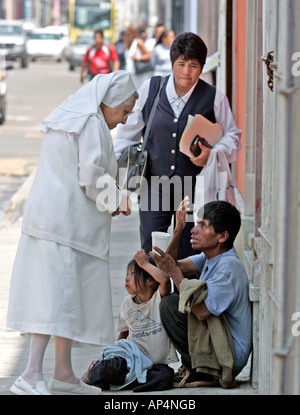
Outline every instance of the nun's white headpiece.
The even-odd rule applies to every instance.
[[[44,133],[48,129],[60,130],[68,132],[80,133],[90,116],[98,113],[99,105],[103,103],[113,109],[124,102],[132,96],[136,90],[136,88],[129,73],[121,70],[108,74],[101,74],[96,76],[89,82],[78,90],[75,94],[71,95],[50,114],[42,123],[42,130]]]

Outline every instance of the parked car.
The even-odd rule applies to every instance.
[[[70,41],[69,30],[67,26],[65,25],[50,25],[52,26],[47,26],[46,25],[45,30],[52,33],[56,33],[61,35],[62,43],[64,43],[65,50],[65,54],[70,45]]]
[[[54,33],[45,29],[36,29],[29,33],[28,32],[27,50],[28,56],[33,62],[37,59],[46,58],[55,60],[59,62],[63,60],[65,52],[65,42],[62,37],[62,35],[58,33]]]
[[[14,20],[0,20],[0,54],[5,56],[6,60],[14,60],[12,61],[20,60],[22,69],[23,68],[27,67],[28,63],[26,44],[27,44],[27,37],[25,32],[20,21]]]
[[[6,74],[6,70],[11,68],[12,70],[13,66],[6,63],[6,58],[2,55],[0,55],[0,124],[3,124],[5,120],[6,116],[6,97],[7,91]]]
[[[87,48],[93,44],[94,42],[94,32],[84,31],[79,34],[75,43],[71,45],[68,49],[67,55],[67,59],[69,63],[69,68],[71,71],[75,69],[75,67],[81,66],[82,60],[83,57],[86,52]]]

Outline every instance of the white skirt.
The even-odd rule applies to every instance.
[[[108,263],[95,257],[56,243],[22,234],[20,240],[13,268],[8,309],[7,327],[17,330],[23,333],[34,333],[50,335],[68,338],[81,343],[97,345],[106,345],[114,343],[114,333],[109,265]]]

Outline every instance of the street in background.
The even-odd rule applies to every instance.
[[[50,61],[39,61],[24,70],[17,66],[5,74],[8,93],[6,97],[6,122],[0,126],[0,215],[2,219],[8,204],[9,200],[23,183],[25,178],[32,172],[37,165],[42,141],[41,122],[52,111],[69,95],[79,89],[80,85],[77,74],[68,71],[67,62],[58,63]]]
[[[22,68],[26,68],[28,63],[27,56],[27,37],[25,32],[22,26],[22,22],[15,20],[0,20],[0,54],[5,56],[6,60],[10,60],[14,61],[19,60]]]

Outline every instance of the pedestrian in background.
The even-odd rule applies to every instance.
[[[147,62],[151,62],[151,54],[148,49],[147,49],[143,40],[139,35],[138,29],[130,25],[126,30],[124,35],[125,51],[125,58],[126,64],[125,69],[130,73],[135,84],[138,90],[143,81],[150,78],[152,74],[152,68],[142,73],[137,73],[135,63],[136,61]]]
[[[156,45],[153,50],[152,55],[152,62],[154,70],[153,71],[153,76],[160,76],[164,77],[170,75],[172,72],[172,66],[170,58],[170,54],[171,46],[175,38],[175,34],[173,30],[169,30],[162,33],[158,40]]]
[[[125,30],[123,30],[120,35],[120,37],[116,43],[115,44],[115,49],[118,55],[120,63],[120,68],[121,70],[125,70],[125,63],[126,65],[125,58],[125,54],[124,56],[125,51],[124,38]]]
[[[116,185],[117,162],[114,153],[110,131],[119,123],[126,123],[128,116],[131,112],[138,94],[129,74],[123,70],[106,75],[99,75],[68,98],[43,121],[44,135],[37,172],[25,209],[20,240],[13,268],[8,309],[7,326],[26,334],[31,334],[31,345],[27,367],[10,389],[14,393],[20,395],[76,394],[82,395],[101,394],[101,390],[89,386],[80,381],[73,372],[71,358],[72,342],[97,345],[108,345],[113,341],[113,321],[109,266],[110,227],[112,215],[122,213],[129,216],[130,208],[127,196],[120,193]],[[43,376],[43,365],[44,353],[51,336],[55,338],[55,364],[53,377],[46,388]],[[114,194],[105,205],[98,200],[99,191],[97,184],[99,178],[110,184]]]
[[[160,37],[163,32],[166,31],[166,27],[165,27],[164,23],[160,22],[157,25],[156,24],[154,36],[145,40],[145,45],[151,54]]]
[[[82,61],[80,79],[83,84],[85,72],[87,69],[90,81],[96,74],[107,74],[115,71],[120,69],[120,63],[118,55],[113,45],[105,45],[103,42],[104,36],[103,31],[101,29],[94,31],[94,36],[95,44],[87,49]]]

